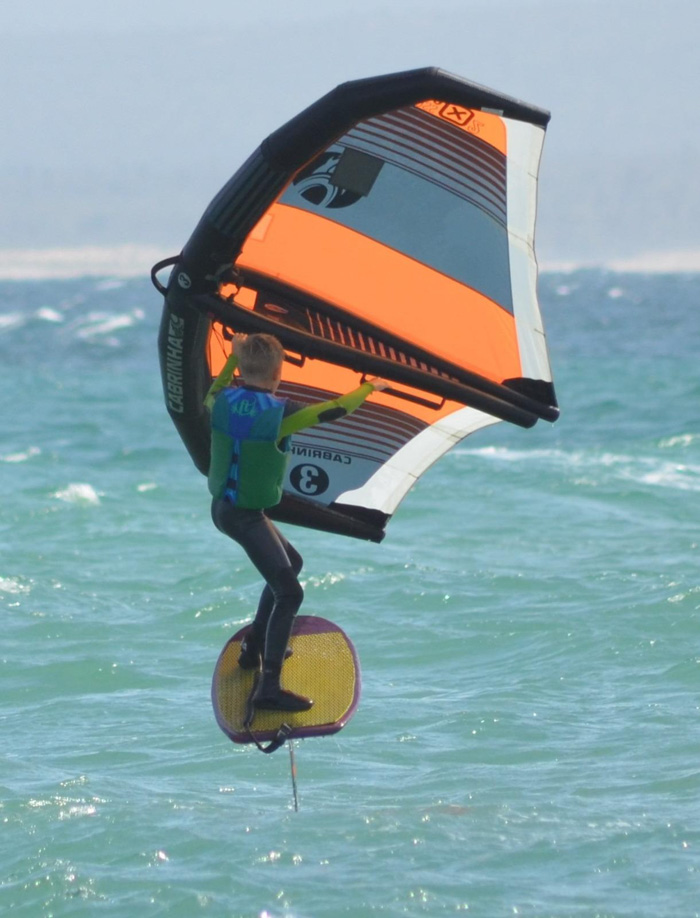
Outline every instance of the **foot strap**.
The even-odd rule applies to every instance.
[[[282,746],[291,735],[293,728],[284,722],[280,727],[277,733],[267,746],[263,746],[249,727],[247,727],[247,733],[260,751],[267,754],[274,752]]]
[[[293,728],[284,722],[278,730],[277,733],[267,746],[263,746],[251,729],[255,714],[255,707],[254,698],[261,676],[260,670],[255,675],[252,688],[247,700],[244,722],[244,726],[248,735],[260,751],[267,754],[274,752],[281,747],[290,736]]]

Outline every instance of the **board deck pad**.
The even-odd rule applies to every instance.
[[[359,662],[353,645],[345,633],[334,623],[318,616],[296,616],[289,645],[293,653],[284,663],[281,682],[284,688],[311,698],[315,703],[309,711],[293,712],[257,710],[249,732],[244,725],[247,703],[257,671],[241,669],[238,664],[242,641],[250,626],[245,626],[230,638],[220,654],[212,679],[212,702],[217,722],[227,736],[236,743],[264,742],[274,739],[283,723],[292,728],[288,738],[301,738],[326,735],[338,732],[352,717],[359,701],[361,686]]]

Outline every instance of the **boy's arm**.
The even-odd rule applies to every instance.
[[[220,390],[230,384],[234,371],[238,364],[238,359],[236,354],[232,353],[227,360],[223,368],[211,385],[204,400],[204,406],[211,412],[216,396]]]
[[[306,406],[283,419],[280,429],[280,440],[302,429],[321,423],[338,419],[350,413],[360,406],[371,393],[375,390],[375,386],[370,382],[365,382],[355,390],[333,400]]]

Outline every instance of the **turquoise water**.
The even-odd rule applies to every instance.
[[[0,283],[0,378],[2,385],[0,602],[3,614],[0,795],[0,909],[22,918],[73,916],[250,916],[270,918],[440,915],[633,918],[700,915],[699,621],[700,617],[700,276],[646,276],[583,272],[544,275],[540,289],[563,418],[527,431],[499,424],[467,440],[430,470],[401,505],[381,546],[286,527],[305,557],[305,610],[341,623],[355,642],[363,667],[363,695],[357,714],[341,734],[296,744],[300,811],[293,810],[289,755],[283,750],[270,756],[230,743],[215,723],[208,698],[213,667],[225,640],[252,614],[260,585],[241,555],[210,523],[205,483],[191,465],[162,405],[155,346],[160,304],[146,279]]]

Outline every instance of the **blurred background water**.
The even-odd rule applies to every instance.
[[[0,601],[3,611],[0,795],[0,906],[21,918],[72,916],[332,916],[469,914],[475,916],[697,916],[700,912],[700,769],[698,765],[700,414],[700,276],[577,272],[542,275],[541,295],[562,418],[526,431],[500,424],[466,440],[426,473],[399,509],[381,546],[286,527],[305,558],[305,612],[336,620],[352,637],[363,665],[363,696],[355,719],[338,735],[296,744],[301,811],[293,812],[288,755],[231,745],[214,721],[208,696],[214,663],[227,638],[253,614],[260,584],[240,552],[212,528],[205,481],[193,467],[163,407],[155,344],[161,304],[146,278],[0,282],[0,378],[2,385]]]

